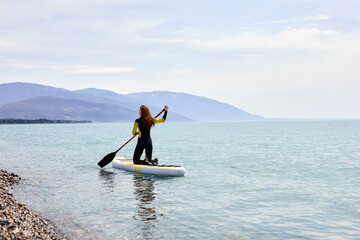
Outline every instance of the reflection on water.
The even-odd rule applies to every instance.
[[[138,229],[137,234],[141,239],[153,239],[155,232],[155,227],[159,216],[163,217],[163,214],[159,214],[156,209],[153,201],[156,199],[155,185],[156,179],[155,177],[135,173],[133,176],[133,188],[134,198],[136,202],[136,208],[132,214],[135,221]],[[100,169],[99,174],[102,188],[109,192],[114,192],[115,187],[116,183],[116,173],[106,169]]]
[[[99,172],[100,179],[101,179],[103,183],[102,186],[105,189],[109,192],[113,192],[114,190],[115,176],[116,174],[114,172],[103,169],[102,168]]]
[[[133,217],[137,222],[138,220],[141,231],[141,237],[148,239],[152,239],[156,221],[157,217],[157,213],[155,208],[152,203],[156,197],[156,193],[154,191],[154,184],[155,180],[153,178],[139,174],[134,174],[134,192],[135,198],[137,202],[138,209]]]

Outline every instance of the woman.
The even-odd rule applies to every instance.
[[[134,164],[151,164],[152,151],[153,147],[152,146],[152,142],[150,132],[151,128],[157,123],[164,122],[167,116],[168,106],[165,105],[164,108],[165,111],[162,119],[157,119],[152,117],[150,111],[146,105],[141,105],[139,111],[140,118],[136,119],[134,123],[132,134],[134,135],[139,134],[138,141],[134,152],[133,159]],[[145,161],[141,161],[140,158],[142,154],[145,148]],[[135,130],[139,129],[138,134]]]

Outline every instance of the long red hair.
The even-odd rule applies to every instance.
[[[154,126],[154,118],[152,116],[148,107],[144,105],[140,106],[140,118],[142,122],[146,128],[152,128],[150,127]]]

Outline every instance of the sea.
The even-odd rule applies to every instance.
[[[360,239],[360,121],[352,120],[351,121],[281,121],[222,123],[159,123],[151,130],[154,148],[153,157],[157,157],[162,164],[175,164],[187,168],[184,177],[165,177],[137,174],[114,168],[110,164],[101,170],[97,164],[105,155],[116,150],[131,138],[132,123],[48,124],[0,125],[0,167],[18,174],[24,180],[13,189],[15,197],[26,204],[38,214],[53,222],[71,239],[262,239]],[[116,154],[131,158],[136,144],[136,138]]]

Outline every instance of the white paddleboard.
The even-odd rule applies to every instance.
[[[152,166],[146,165],[142,165],[134,164],[132,160],[133,159],[128,159],[124,157],[116,157],[112,162],[113,167],[121,169],[138,173],[150,174],[164,176],[183,176],[186,172],[185,168],[181,167],[182,166],[162,165]]]

